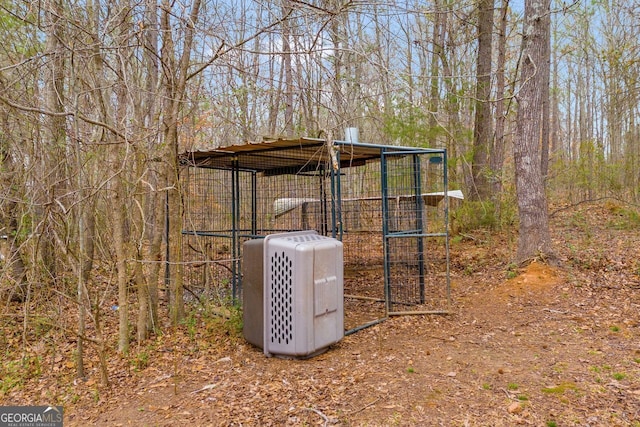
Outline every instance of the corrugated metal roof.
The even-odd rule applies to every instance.
[[[276,139],[233,145],[206,151],[195,151],[184,153],[181,157],[182,164],[190,166],[229,169],[236,167],[242,169],[278,173],[290,173],[294,170],[298,172],[318,169],[319,165],[324,164],[330,159],[326,141],[321,139],[309,138],[299,138],[297,139]],[[382,150],[401,151],[423,150],[414,148],[355,143],[351,143],[344,141],[334,141],[333,146],[340,154],[341,167],[360,165],[368,161],[380,158]],[[427,150],[427,151],[441,152],[445,150]]]

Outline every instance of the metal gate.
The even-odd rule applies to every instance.
[[[381,158],[384,270],[386,311],[388,315],[445,313],[449,311],[450,299],[448,228],[448,207],[446,169],[446,152],[435,153],[425,150],[416,149],[412,152],[383,150]]]

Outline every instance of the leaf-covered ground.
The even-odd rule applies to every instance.
[[[558,211],[552,217],[555,248],[563,264],[555,268],[536,262],[519,271],[510,264],[517,237],[511,234],[474,233],[464,240],[452,242],[452,283],[453,309],[451,315],[395,317],[347,337],[326,352],[308,360],[268,358],[237,335],[234,322],[197,314],[183,327],[168,331],[143,347],[134,348],[126,358],[112,354],[109,360],[110,387],[100,386],[97,362],[89,349],[89,378],[83,382],[73,382],[72,339],[56,343],[57,350],[43,349],[37,372],[13,387],[6,387],[0,404],[62,404],[65,409],[65,426],[273,425],[410,426],[527,426],[640,426],[640,222],[636,208],[613,202],[599,204],[584,204]]]

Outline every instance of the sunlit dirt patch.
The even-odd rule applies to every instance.
[[[555,287],[562,282],[562,278],[556,269],[548,265],[537,262],[532,262],[515,277],[507,280],[503,283],[492,290],[493,295],[504,300],[510,297],[534,296],[544,298],[544,294],[552,292]]]

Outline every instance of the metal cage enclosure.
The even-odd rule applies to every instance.
[[[280,139],[185,153],[182,157],[181,183],[184,190],[183,249],[185,265],[185,282],[193,292],[218,299],[221,304],[233,302],[242,297],[241,263],[256,261],[243,258],[242,249],[244,242],[276,233],[310,230],[342,241],[344,250],[344,323],[348,333],[377,322],[391,315],[413,313],[447,313],[450,303],[448,229],[448,199],[446,150],[382,145],[304,138],[300,139]]]

